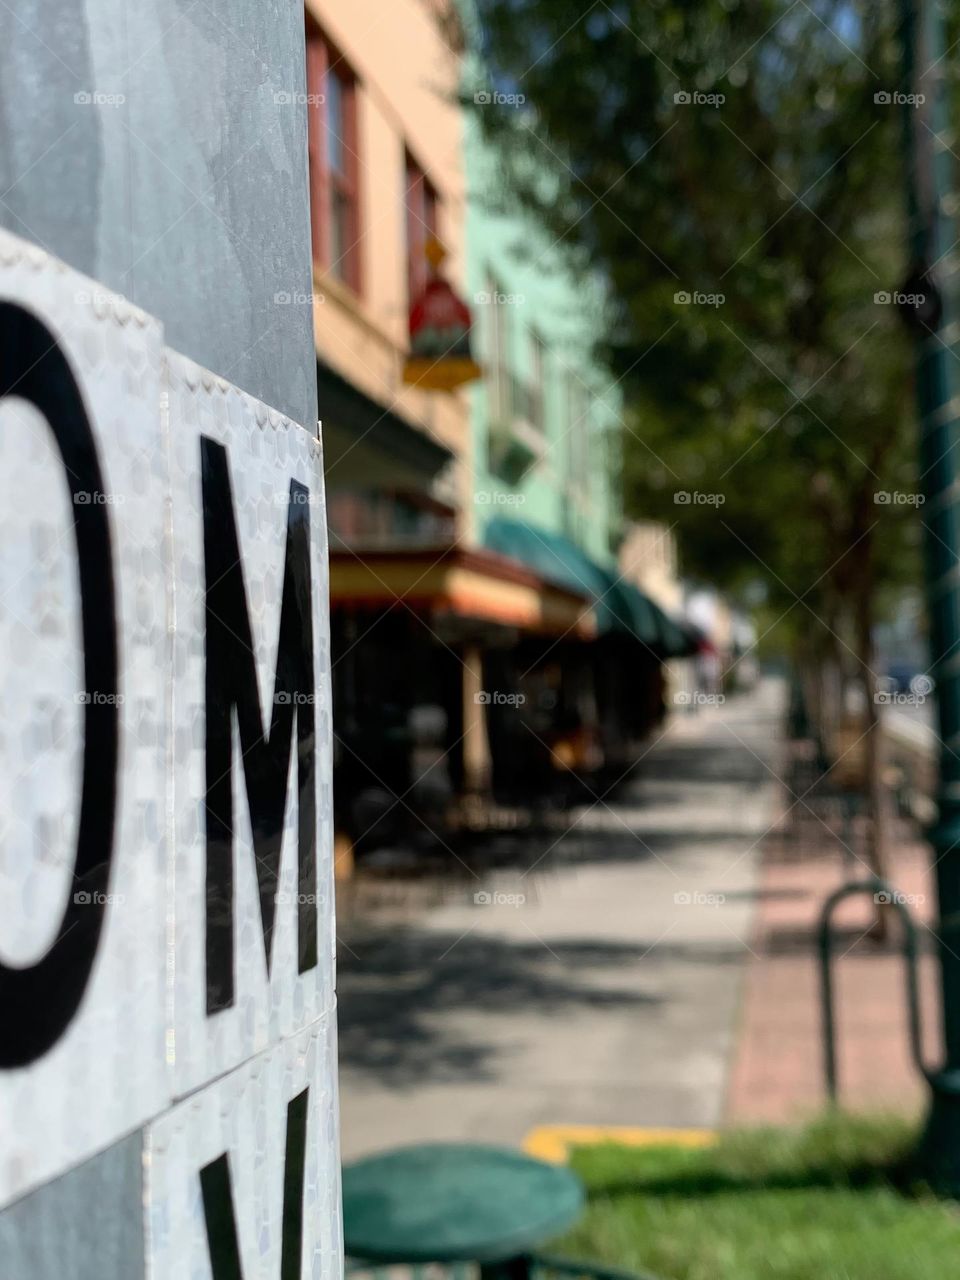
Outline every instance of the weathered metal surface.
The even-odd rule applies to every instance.
[[[142,1275],[144,1251],[142,1140],[139,1131],[0,1212],[0,1267],[3,1275],[24,1280],[101,1280]]]
[[[170,1280],[210,1276],[210,1258],[234,1234],[243,1277],[303,1276],[319,1280],[342,1274],[337,1123],[335,1022],[330,1017],[257,1057],[174,1108],[146,1132],[146,1223],[148,1275]],[[210,1248],[208,1219],[215,1214],[230,1225],[220,1231],[218,1244]],[[213,1277],[235,1274],[213,1268]],[[296,1230],[285,1229],[293,1219]]]
[[[46,249],[162,320],[168,344],[311,428],[317,417],[307,168],[303,5],[289,0],[144,0],[132,5],[120,0],[21,0],[0,8],[0,225]]]

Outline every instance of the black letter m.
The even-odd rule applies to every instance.
[[[234,908],[233,722],[235,714],[251,823],[265,956],[269,975],[294,720],[297,738],[298,840],[298,969],[302,973],[317,964],[314,663],[310,547],[309,491],[296,481],[290,481],[277,658],[271,710],[265,732],[258,687],[252,633],[225,447],[206,437],[201,437],[205,593],[206,911],[206,1001],[208,1015],[235,1003]]]

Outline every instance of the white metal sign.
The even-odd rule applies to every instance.
[[[178,1095],[189,1092],[326,1014],[333,1006],[333,956],[330,779],[330,699],[320,674],[329,668],[325,528],[318,443],[308,433],[182,358],[170,354],[165,371],[172,471],[172,553],[177,575],[174,657],[176,955],[174,997],[175,1088]]]
[[[17,238],[0,232],[0,959],[0,1208],[133,1132],[143,1130],[146,1271],[153,1279],[274,1280],[337,1274],[341,1260],[337,1158],[326,550],[320,446],[310,433],[164,347],[159,323]]]
[[[341,1252],[336,1092],[336,1044],[331,1028],[322,1023],[282,1043],[175,1108],[149,1128],[146,1145],[148,1275],[179,1280],[234,1280],[239,1277],[273,1280],[318,1280],[339,1274]]]

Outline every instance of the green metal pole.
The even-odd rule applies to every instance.
[[[960,366],[952,349],[957,343],[957,315],[952,278],[955,268],[952,227],[946,206],[952,182],[944,32],[940,0],[901,0],[903,95],[924,94],[926,101],[919,107],[906,100],[903,107],[912,268],[909,290],[932,292],[939,280],[942,308],[927,308],[917,317],[917,388],[921,433],[921,468],[925,495],[926,563],[933,675],[936,680],[941,745],[938,794],[938,820],[929,834],[935,862],[938,905],[937,935],[941,975],[945,1061],[941,1070],[931,1074],[932,1100],[917,1158],[920,1175],[942,1192],[960,1195],[960,861],[960,539],[958,422]]]

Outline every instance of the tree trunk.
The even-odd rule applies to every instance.
[[[834,616],[833,624],[825,639],[825,645],[823,653],[821,679],[823,688],[822,705],[822,730],[824,742],[827,745],[833,741],[843,718],[843,702],[842,655],[840,649],[840,644],[835,634],[840,621]]]
[[[877,877],[887,881],[888,861],[886,844],[887,812],[886,796],[883,779],[884,757],[881,719],[876,695],[878,691],[873,666],[872,623],[873,619],[872,600],[869,578],[865,578],[862,589],[857,592],[855,626],[857,655],[865,701],[864,733],[865,796],[867,824],[864,850],[866,862]],[[888,934],[889,907],[878,903],[872,936],[882,942]]]

